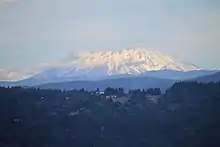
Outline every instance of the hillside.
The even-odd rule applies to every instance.
[[[216,147],[220,146],[220,142],[219,138],[220,134],[220,107],[219,94],[220,84],[199,84],[195,82],[185,82],[183,83],[177,83],[158,99],[156,103],[148,96],[148,90],[142,91],[141,89],[132,91],[124,95],[130,99],[125,103],[116,103],[116,102],[83,90],[77,91],[42,90],[38,89],[6,88],[0,87],[0,92],[1,96],[0,103],[0,146],[5,147],[67,147],[71,146],[82,147],[172,147]]]
[[[69,82],[51,83],[36,86],[43,89],[63,89],[67,90],[76,89],[80,89],[84,88],[86,90],[96,90],[97,88],[101,88],[99,89],[102,90],[108,87],[117,88],[124,88],[125,90],[134,89],[138,89],[154,88],[160,88],[164,91],[168,88],[172,86],[175,82],[175,80],[171,80],[163,79],[148,77],[132,77],[128,78],[121,78],[111,79],[96,81],[73,81]]]
[[[195,78],[191,79],[191,81],[196,81],[205,83],[214,82],[220,82],[220,72],[216,72],[216,73],[209,75],[202,76]]]

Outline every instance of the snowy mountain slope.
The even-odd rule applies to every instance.
[[[51,64],[51,66],[46,66],[45,70],[38,72],[33,76],[19,81],[18,83],[24,85],[37,85],[45,83],[58,82],[70,81],[83,80],[100,80],[108,78],[121,77],[128,77],[144,75],[148,76],[152,75],[151,71],[158,72],[156,77],[161,78],[161,71],[177,71],[181,72],[194,71],[198,71],[202,70],[196,66],[180,62],[168,56],[158,52],[150,51],[144,48],[131,48],[117,51],[88,52],[82,52],[75,54],[71,55],[67,60]],[[167,78],[166,76],[162,76],[162,78]]]
[[[170,70],[185,71],[197,70],[201,69],[195,66],[182,63],[179,62],[173,59],[166,55],[162,54],[158,52],[148,51],[147,49],[143,48],[135,48],[133,49],[125,49],[120,51],[116,51],[94,52],[85,52],[74,55],[73,58],[68,61],[65,65],[72,67],[84,69],[88,69],[92,70],[93,68],[102,66],[106,66],[107,68],[106,74],[108,75],[129,74],[139,74],[147,71],[158,70],[162,70],[166,69]]]
[[[144,48],[134,48],[132,49],[125,49],[118,51],[89,52],[83,52],[75,54],[69,57],[67,61],[59,62],[56,66],[47,69],[39,73],[28,79],[23,80],[23,83],[32,83],[39,84],[44,83],[57,82],[77,80],[98,80],[103,79],[109,77],[121,75],[133,75],[131,76],[143,74],[149,71],[173,70],[176,71],[185,71],[200,70],[200,68],[189,64],[185,64],[173,59],[166,55],[162,54],[158,52],[149,51]]]

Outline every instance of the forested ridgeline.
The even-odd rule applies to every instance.
[[[104,147],[196,147],[215,147],[220,146],[220,83],[200,84],[196,82],[184,82],[176,84],[163,95],[158,97],[160,93],[159,89],[137,90],[130,90],[129,93],[124,93],[122,88],[116,90],[109,88],[102,94],[98,95],[94,92],[90,92],[82,90],[63,91],[55,90],[25,89],[19,87],[9,88],[0,87],[0,146],[9,147]],[[116,99],[121,97],[129,99],[126,103],[119,103],[105,98],[111,95],[115,95]],[[158,99],[156,103],[151,98],[156,96]]]

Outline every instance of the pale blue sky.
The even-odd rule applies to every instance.
[[[34,66],[42,62],[46,62],[55,61],[63,58],[69,54],[67,53],[88,50],[94,51],[101,50],[116,50],[131,47],[145,46],[152,50],[160,51],[167,54],[182,60],[193,63],[206,68],[220,68],[220,0],[105,0],[11,0],[0,0],[0,68],[16,68],[22,67],[24,68]]]

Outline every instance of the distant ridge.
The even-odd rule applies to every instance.
[[[107,88],[107,87],[116,88],[123,88],[127,91],[130,89],[142,89],[155,88],[159,88],[163,91],[164,91],[168,88],[170,88],[175,82],[179,82],[176,80],[170,80],[157,78],[149,77],[131,77],[127,78],[122,78],[108,79],[97,81],[72,81],[68,82],[52,83],[43,84],[35,87],[45,89],[52,89],[69,90],[76,89],[81,90],[79,89],[91,90],[95,90],[98,88],[101,90],[103,90]]]
[[[196,81],[204,83],[215,82],[220,82],[220,71],[216,72],[214,74],[202,76],[195,78],[189,80],[193,81]]]

